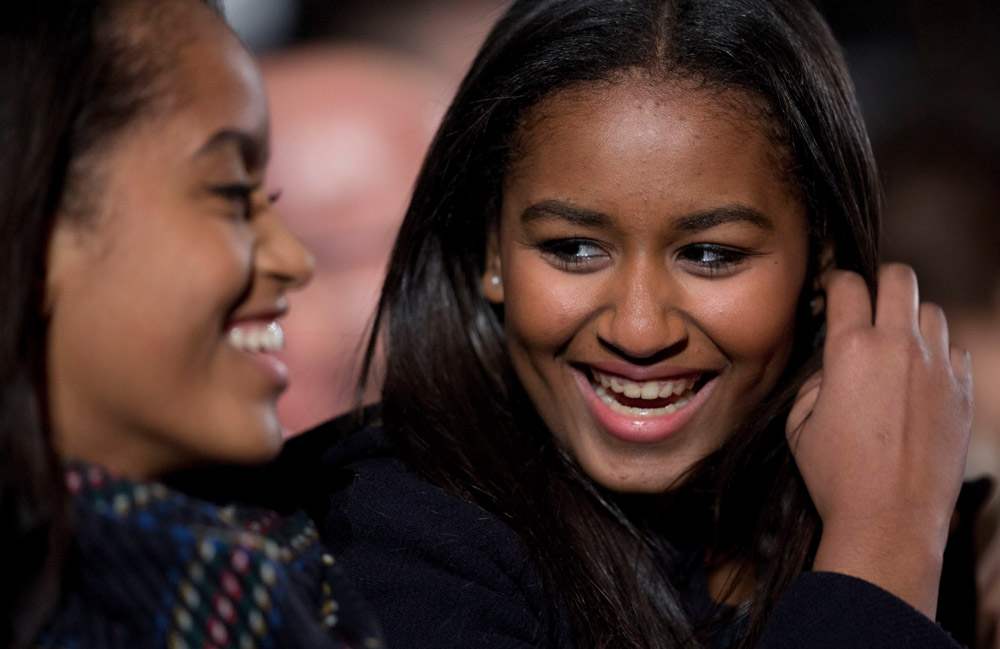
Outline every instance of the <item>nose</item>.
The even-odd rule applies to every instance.
[[[640,263],[625,267],[610,282],[607,305],[597,322],[597,334],[603,345],[632,362],[641,363],[652,363],[680,351],[688,342],[688,327],[686,319],[678,303],[680,290],[662,265],[654,263]]]
[[[289,228],[282,218],[271,210],[266,214],[260,215],[256,223],[258,227],[256,254],[256,263],[258,272],[279,282],[284,290],[302,287],[309,282],[314,273],[314,258],[307,248]]]

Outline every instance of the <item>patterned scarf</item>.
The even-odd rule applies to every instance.
[[[74,508],[74,550],[64,572],[64,596],[39,639],[37,646],[67,649],[167,648],[172,649],[269,649],[307,647],[311,649],[375,649],[383,647],[377,625],[330,555],[324,551],[313,522],[302,512],[285,517],[269,511],[240,506],[221,507],[191,498],[161,484],[123,480],[94,465],[68,463],[66,477]]]

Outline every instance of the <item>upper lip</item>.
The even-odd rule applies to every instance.
[[[275,303],[267,305],[245,307],[230,316],[225,323],[227,327],[243,323],[252,322],[271,322],[285,316],[288,312],[288,307],[285,299],[282,299]]]
[[[710,373],[710,370],[686,367],[662,365],[640,366],[620,361],[607,361],[603,362],[580,363],[576,364],[580,368],[592,368],[600,372],[611,375],[615,375],[625,379],[637,382],[656,380],[667,380]]]

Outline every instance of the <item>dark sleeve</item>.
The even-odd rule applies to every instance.
[[[866,581],[838,573],[822,572],[806,572],[797,576],[779,602],[764,631],[757,649],[841,649],[846,647],[862,649],[957,649],[961,647],[946,631],[907,603],[888,592]]]
[[[381,459],[357,464],[354,483],[330,496],[325,516],[318,517],[337,560],[373,608],[380,621],[388,647],[392,649],[519,649],[548,646],[541,621],[542,592],[518,537],[497,518],[422,481],[395,460]]]

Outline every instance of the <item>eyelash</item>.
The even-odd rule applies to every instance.
[[[536,246],[556,268],[572,272],[585,272],[596,270],[601,260],[609,256],[602,247],[592,240],[583,238],[552,239]],[[691,244],[681,249],[678,254],[679,260],[693,265],[698,273],[708,277],[714,277],[730,274],[753,254],[741,249],[715,244]],[[584,248],[591,248],[597,254],[580,254]]]
[[[680,259],[703,269],[708,276],[717,276],[732,271],[734,267],[739,265],[746,261],[752,254],[747,251],[731,247],[712,244],[692,244],[681,249],[678,255]],[[705,260],[706,253],[714,258]]]
[[[253,215],[253,194],[261,188],[262,184],[258,182],[256,183],[235,183],[213,186],[209,188],[211,192],[231,202],[239,204],[243,211],[243,216],[244,220],[250,220]],[[269,206],[277,202],[281,195],[281,191],[278,190],[269,194],[266,199]]]
[[[596,261],[607,256],[603,248],[590,239],[580,238],[570,238],[566,239],[556,239],[543,242],[536,247],[558,268],[571,271],[584,272],[591,269],[583,267],[587,264],[592,264]],[[599,254],[579,254],[580,250],[585,247],[596,250]]]

